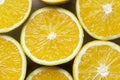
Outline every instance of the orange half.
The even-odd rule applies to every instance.
[[[83,41],[83,32],[81,27],[78,21],[74,15],[70,12],[64,9],[60,8],[53,8],[47,7],[36,11],[31,17],[26,25],[23,29],[21,36],[21,43],[23,48],[30,59],[32,59],[34,62],[45,65],[55,65],[64,63],[69,61],[75,57],[81,46]]]
[[[73,72],[74,80],[120,80],[120,46],[119,46],[116,44],[112,42],[106,41],[94,41],[87,43],[80,51],[76,58],[75,59],[73,66]]]
[[[11,0],[13,1],[9,0],[0,0],[0,33],[8,32],[20,26],[27,18],[30,12],[32,4],[32,0]]]
[[[12,38],[7,36],[0,36],[0,80],[24,80],[26,73],[26,59],[24,54],[18,42]]]
[[[97,39],[105,40],[109,40],[119,38],[120,36],[120,16],[119,18],[120,14],[120,5],[119,7],[120,1],[118,0],[77,0],[76,3],[76,7],[77,15],[84,29],[93,37]]]
[[[73,80],[73,79],[69,72],[63,69],[56,67],[42,67],[38,68],[29,74],[29,75],[26,80]]]
[[[53,4],[51,5],[56,4],[62,4],[68,2],[70,0],[40,0],[48,4]]]

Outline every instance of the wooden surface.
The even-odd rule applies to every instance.
[[[34,11],[35,11],[41,8],[47,6],[51,6],[44,3],[39,0],[32,0],[33,4],[32,2],[32,8],[30,16]],[[27,21],[26,19],[26,22],[20,26],[20,27],[16,29],[11,32],[7,33],[5,33],[5,35],[9,35],[13,37],[20,42],[20,38],[21,30],[24,25]],[[76,0],[71,0],[71,1],[65,4],[57,6],[59,7],[62,7],[69,10],[75,14],[76,16],[75,6]],[[41,66],[43,66],[38,64],[37,64],[33,62],[27,57],[27,75],[26,76],[32,71],[37,68]],[[74,59],[73,60],[67,63],[60,65],[58,65],[58,66],[63,68],[70,72],[72,75],[72,66]],[[84,36],[85,34],[84,40],[84,44],[83,45],[88,42],[94,40],[96,40],[91,37],[84,31]],[[120,37],[119,39],[113,40],[113,42],[120,44]],[[58,5],[54,5],[56,6]]]

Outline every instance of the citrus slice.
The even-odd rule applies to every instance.
[[[47,7],[36,11],[31,17],[27,24],[26,25],[23,29],[21,36],[21,42],[22,46],[29,58],[30,58],[35,62],[39,64],[48,65],[56,65],[64,63],[69,61],[74,58],[81,46],[83,41],[83,32],[81,26],[80,26],[78,21],[74,15],[70,12],[64,9],[60,8],[57,8]]]
[[[0,33],[7,32],[8,32],[18,27],[19,26],[25,21],[29,14],[30,13],[32,0],[11,0],[13,1],[9,0],[0,0]]]
[[[120,47],[116,44],[111,42],[103,41],[92,41],[94,42],[90,42],[85,45],[81,50],[78,55],[75,59],[73,67],[73,70],[74,80],[120,80]]]
[[[40,0],[48,4],[62,4],[68,2],[70,0]]]
[[[0,36],[0,80],[24,80],[24,79],[26,72],[26,59],[24,54],[18,42],[12,38],[7,36]]]
[[[92,36],[97,39],[106,40],[116,39],[116,38],[120,37],[120,17],[117,16],[120,16],[120,7],[119,5],[120,1],[116,0],[118,1],[112,0],[86,0],[88,1],[84,0],[77,0],[76,5],[76,7],[77,15],[82,25],[87,32]]]
[[[55,67],[41,67],[35,70],[31,73],[30,74],[27,78],[26,80],[73,80],[72,75],[71,77],[70,73],[65,70],[61,68]]]

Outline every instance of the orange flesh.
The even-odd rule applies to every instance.
[[[51,69],[46,69],[36,75],[32,77],[32,80],[68,80],[68,78],[64,75],[66,74],[62,74],[64,73],[57,71],[59,70]]]
[[[20,21],[24,18],[28,10],[29,3],[28,0],[5,0],[4,4],[0,5],[0,29],[9,28],[10,28]]]
[[[69,56],[73,53],[74,49],[76,48],[80,38],[79,37],[79,31],[77,26],[75,22],[67,15],[61,12],[59,12],[56,10],[50,10],[43,12],[35,16],[33,20],[32,18],[28,23],[25,30],[25,42],[27,47],[30,51],[32,55],[39,59],[49,61],[53,61],[63,59]],[[51,40],[47,38],[48,36],[51,32],[54,32],[56,34],[56,38],[52,40]]]
[[[118,35],[120,35],[120,16],[119,18],[120,14],[120,0],[89,0],[91,1],[85,0],[79,0],[80,2],[79,1],[80,9],[80,14],[79,14],[82,20],[85,25],[85,26],[88,30],[90,32],[93,34],[97,35],[98,36],[108,37]],[[104,7],[102,6],[107,4],[111,4],[112,6],[112,12],[108,14],[105,14],[105,12],[103,8]]]
[[[22,70],[21,71],[22,67],[22,59],[20,53],[18,49],[13,43],[2,38],[0,38],[0,80],[19,80],[20,79]]]
[[[82,57],[78,68],[79,72],[79,80],[93,80],[91,79],[98,80],[119,80],[120,78],[120,52],[118,52],[118,51],[114,49],[109,46],[105,45],[101,45],[103,46],[95,46],[88,48],[84,55]],[[101,64],[109,67],[108,68],[109,73],[106,77],[102,77],[98,72],[98,68],[100,67],[100,63]]]

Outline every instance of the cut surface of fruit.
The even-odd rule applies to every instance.
[[[12,38],[7,36],[0,36],[0,80],[24,80],[26,72],[26,59],[24,53],[23,53],[21,48],[18,42]]]
[[[26,80],[73,80],[72,75],[71,77],[70,73],[63,69],[56,67],[41,67],[35,70],[31,73],[30,74],[27,78]]]
[[[74,15],[70,12],[64,9],[60,8],[59,8],[45,7],[47,8],[43,8],[37,11],[32,15],[30,19],[26,25],[23,29],[21,36],[21,43],[23,48],[28,56],[29,57],[35,62],[39,64],[48,65],[55,65],[64,63],[69,61],[74,58],[81,46],[83,41],[83,32],[81,26],[80,26],[78,21]]]
[[[120,37],[120,17],[117,16],[120,16],[120,5],[119,7],[120,1],[118,0],[77,0],[76,5],[76,7],[77,15],[83,27],[89,34],[95,38],[103,40],[108,40],[115,39],[119,37]]]
[[[88,43],[84,46],[76,57],[73,65],[73,70],[74,80],[120,80],[120,46],[119,46],[116,44],[111,42],[105,41],[93,41]]]
[[[69,1],[70,0],[40,0],[48,4],[61,4]]]
[[[30,12],[32,3],[32,0],[11,0],[13,1],[9,0],[0,0],[0,33],[7,32],[8,32],[16,28],[22,24],[27,18]]]

